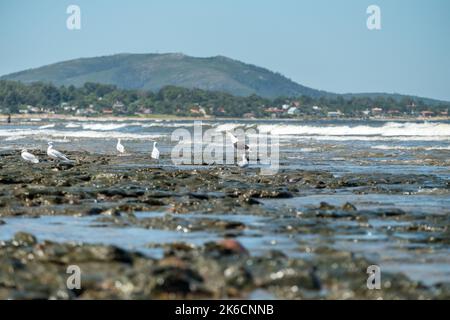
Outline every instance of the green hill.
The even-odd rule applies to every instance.
[[[39,81],[50,82],[56,85],[74,85],[79,87],[87,82],[91,82],[115,85],[120,88],[157,91],[163,87],[169,85],[187,88],[197,88],[212,91],[221,91],[240,96],[248,96],[254,94],[268,98],[283,96],[290,97],[304,95],[316,98],[330,94],[326,92],[312,89],[298,84],[277,73],[272,72],[266,69],[221,56],[206,58],[197,58],[175,53],[167,54],[120,54],[108,56],[70,60],[3,76],[0,79],[20,81],[26,83]]]

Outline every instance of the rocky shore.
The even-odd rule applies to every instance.
[[[448,247],[450,243],[449,214],[422,212],[411,213],[395,207],[387,208],[360,209],[350,202],[338,206],[328,203],[326,194],[350,190],[355,194],[402,194],[422,188],[450,190],[450,181],[431,175],[348,174],[338,177],[324,171],[282,170],[275,176],[260,176],[256,168],[242,169],[231,166],[207,166],[176,168],[168,165],[152,164],[145,155],[122,157],[71,152],[67,153],[74,163],[66,164],[47,161],[32,165],[21,161],[19,151],[2,151],[0,155],[0,230],[12,217],[71,216],[90,216],[103,228],[135,228],[192,232],[204,231],[215,234],[217,240],[195,245],[187,242],[148,243],[148,247],[161,248],[162,257],[153,257],[139,252],[105,244],[75,243],[56,243],[25,232],[17,232],[13,238],[0,242],[0,299],[32,299],[36,298],[79,299],[261,298],[298,299],[302,298],[325,299],[450,299],[450,282],[440,282],[429,285],[412,279],[401,273],[383,272],[381,290],[367,290],[367,267],[378,262],[347,248],[337,248],[334,244],[339,237],[377,232],[391,240],[403,239],[405,252],[421,253]],[[242,244],[240,239],[248,230],[291,239],[297,254],[292,255],[270,244],[258,255]],[[305,209],[273,204],[312,194],[323,195],[323,199]],[[82,271],[82,289],[67,289],[67,265],[78,265]],[[264,217],[265,224],[252,225],[242,221],[241,216]],[[318,236],[318,243],[303,242],[298,236]],[[157,217],[141,217],[139,212],[160,212]],[[372,225],[371,219],[396,223]],[[34,152],[42,159],[46,158],[43,152]],[[401,238],[406,234],[415,236]]]

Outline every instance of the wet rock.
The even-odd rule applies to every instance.
[[[390,209],[385,209],[378,211],[378,213],[383,215],[387,217],[400,216],[404,215],[407,213],[401,209],[397,208],[388,208]]]
[[[88,215],[98,215],[102,214],[103,211],[104,213],[104,209],[100,207],[93,207],[89,209],[86,213]]]
[[[120,216],[120,211],[115,208],[112,208],[102,211],[101,212],[102,215],[108,216],[112,216],[116,217]]]
[[[332,210],[336,209],[336,207],[332,205],[327,203],[328,202],[321,202],[319,208],[319,210]]]
[[[233,287],[238,289],[242,289],[248,287],[250,287],[253,283],[253,277],[251,273],[246,267],[242,266],[237,266],[233,265],[225,269],[224,273],[226,284]]]
[[[19,232],[15,234],[13,240],[18,245],[22,246],[26,246],[33,245],[37,243],[37,240],[35,236],[31,234],[23,232]]]
[[[198,273],[191,269],[172,266],[163,266],[154,267],[151,271],[151,277],[154,278],[152,289],[152,293],[160,295],[169,294],[176,294],[184,296],[191,294],[202,294],[206,293],[203,287],[202,288],[203,278]]]
[[[342,210],[346,211],[350,211],[352,212],[357,211],[357,208],[352,204],[348,202],[347,202],[342,206]]]
[[[232,239],[226,239],[216,242],[210,242],[205,244],[205,251],[209,253],[218,254],[221,256],[236,255],[245,255],[245,256],[249,254],[247,250],[236,240]]]

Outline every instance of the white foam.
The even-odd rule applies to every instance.
[[[85,130],[73,131],[63,131],[43,129],[8,129],[6,130],[0,130],[0,137],[29,137],[37,139],[62,138],[66,137],[69,138],[80,138],[103,139],[115,139],[120,138],[125,139],[148,140],[160,138],[162,137],[161,135],[149,134],[145,134],[125,133],[110,131],[106,132],[102,131]]]
[[[231,123],[224,123],[226,124],[221,124],[216,127],[215,130],[218,132],[222,132],[231,131],[240,126],[242,126],[241,124]]]
[[[51,128],[55,127],[55,124],[47,124],[49,125],[44,125],[39,127],[39,129],[44,129]]]
[[[107,123],[106,124],[102,123],[89,123],[85,124],[82,124],[83,129],[86,130],[106,131],[110,131],[119,129],[127,126],[127,124]]]
[[[81,125],[74,123],[70,123],[65,126],[67,128],[77,128],[81,127]]]
[[[324,141],[393,141],[450,141],[450,124],[439,122],[418,123],[406,122],[390,122],[383,125],[373,124],[355,125],[333,125],[329,124],[319,125],[286,123],[274,124],[261,124],[257,126],[259,133],[269,133],[279,135],[281,141],[291,140],[300,141],[309,141],[313,140]],[[83,130],[50,130],[55,124],[44,125],[37,128],[21,129],[0,129],[0,136],[5,137],[9,140],[20,139],[31,136],[42,137],[42,136],[53,137],[96,138],[102,139],[113,138],[136,139],[151,139],[160,135],[140,133],[135,132],[131,133],[122,132],[118,131],[126,126],[155,127],[186,127],[193,126],[194,122],[185,121],[181,122],[154,121],[144,122],[136,121],[132,122],[100,121],[93,120],[83,123],[71,122],[65,123],[65,128],[77,128],[81,126]],[[204,124],[214,127],[217,132],[231,131],[239,127],[253,127],[255,124],[229,123],[209,123]],[[373,149],[392,148],[402,149],[402,146],[391,146],[389,142],[385,144],[381,143]],[[448,146],[430,146],[421,148],[428,150],[449,150]]]
[[[410,146],[382,145],[371,146],[372,149],[387,150],[423,150],[427,151],[436,150],[450,150],[450,146],[431,146],[427,147],[415,146]]]
[[[406,137],[433,137],[433,139],[437,137],[450,139],[450,124],[444,123],[406,123],[390,122],[380,126],[358,125],[359,126],[337,125],[328,125],[320,126],[284,124],[278,125],[258,125],[259,132],[281,135],[295,135],[318,137],[346,137],[351,136],[360,139],[357,137],[389,137],[393,138]]]

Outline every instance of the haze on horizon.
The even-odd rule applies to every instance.
[[[450,101],[450,60],[447,55],[450,50],[450,2],[446,0],[431,0],[426,2],[419,0],[347,0],[338,2],[331,0],[284,0],[212,1],[203,0],[135,1],[43,0],[38,1],[4,0],[0,4],[0,35],[2,42],[0,53],[0,75],[72,59],[124,53],[151,53],[180,52],[192,56],[203,57],[221,55],[276,71],[305,86],[337,93],[379,92],[409,94]],[[382,30],[371,31],[366,28],[366,9],[372,3],[381,7]],[[81,30],[70,31],[66,27],[66,9],[71,3],[81,7]]]

